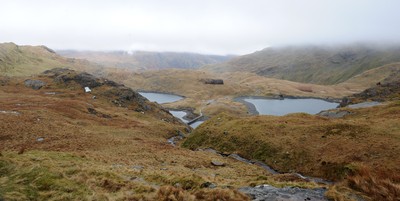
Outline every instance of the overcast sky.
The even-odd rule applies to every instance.
[[[313,44],[328,43],[342,43],[366,41],[382,42],[400,41],[400,0],[240,0],[103,0],[0,0],[0,42],[14,42],[21,45],[45,45],[54,49],[103,50],[138,50],[161,51],[181,51],[218,54],[241,54],[250,53],[271,46],[309,43]]]

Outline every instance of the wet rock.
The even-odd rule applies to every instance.
[[[29,87],[35,90],[39,90],[41,88],[46,85],[46,83],[40,80],[33,80],[27,79],[29,80],[25,80],[24,83],[26,87]]]
[[[317,114],[317,115],[326,117],[331,118],[341,118],[350,114],[351,114],[351,112],[343,110],[328,110],[326,111],[322,111]]]
[[[225,166],[225,163],[215,160],[212,160],[211,163],[212,165],[217,166],[222,166],[220,167]]]
[[[248,195],[253,199],[251,200],[260,201],[273,201],[277,200],[298,201],[310,200],[313,201],[325,201],[329,200],[323,196],[327,190],[323,188],[309,189],[304,189],[296,187],[292,187],[278,188],[267,185],[262,185],[254,187],[248,187],[240,188],[239,191]]]

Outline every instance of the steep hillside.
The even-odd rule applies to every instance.
[[[308,83],[329,84],[336,84],[347,80],[365,71],[387,64],[400,61],[400,46],[384,46],[361,44],[356,45],[338,46],[302,46],[272,47],[247,55],[234,58],[224,63],[206,66],[205,69],[217,72],[232,72],[237,71],[252,72],[263,76]]]
[[[164,52],[151,52],[139,51],[131,53],[126,52],[122,51],[106,52],[96,51],[79,51],[61,50],[56,52],[61,55],[70,58],[86,59],[93,62],[109,67],[126,68],[137,70],[155,69],[174,68],[194,69],[207,64],[213,64],[223,62],[233,57],[231,56],[205,55],[192,53]]]
[[[58,55],[52,50],[44,46],[20,46],[13,43],[0,43],[0,75],[13,76],[23,76],[35,74],[38,74],[44,71],[56,67],[66,67],[74,69],[78,69],[82,70],[93,71],[97,70],[101,68],[101,66],[93,64],[89,62],[84,60],[70,59],[65,58]]]

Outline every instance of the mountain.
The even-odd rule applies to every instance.
[[[84,60],[74,59],[70,59],[62,57],[57,54],[51,49],[45,46],[20,46],[13,43],[0,43],[0,71],[1,75],[12,76],[23,76],[35,74],[39,74],[45,70],[51,69],[57,67],[66,67],[74,69],[83,69],[92,71],[97,70],[102,67]]]
[[[83,51],[61,50],[56,52],[61,55],[70,58],[86,59],[93,62],[109,67],[128,68],[136,70],[175,68],[195,69],[208,64],[214,64],[226,61],[234,56],[229,56],[207,55],[192,53],[164,52],[154,52],[138,51],[134,52],[116,51],[105,52],[99,51]]]
[[[234,58],[228,61],[223,63],[205,66],[204,69],[216,72],[231,72],[235,71],[248,72],[252,72],[262,76],[307,83],[326,84],[336,84],[344,81],[365,71],[387,64],[400,61],[400,46],[389,46],[365,44],[352,44],[354,45],[331,46],[298,46],[272,47],[250,54]]]

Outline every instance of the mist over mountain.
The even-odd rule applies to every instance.
[[[195,69],[208,64],[214,64],[226,61],[234,56],[205,55],[201,54],[193,53],[167,52],[159,52],[137,51],[133,52],[121,51],[84,51],[64,50],[60,50],[56,52],[63,56],[71,58],[84,59],[109,67],[126,68],[137,70],[154,69],[174,68],[191,69]]]
[[[400,61],[400,45],[378,45],[372,44],[361,43],[357,44],[339,45],[334,46],[322,45],[309,45],[295,46],[273,47],[263,49],[254,53],[234,58],[226,62],[218,64],[205,66],[204,68],[215,72],[251,72],[263,76],[300,82],[322,84],[336,84],[344,81],[367,70],[379,67],[383,65]]]

